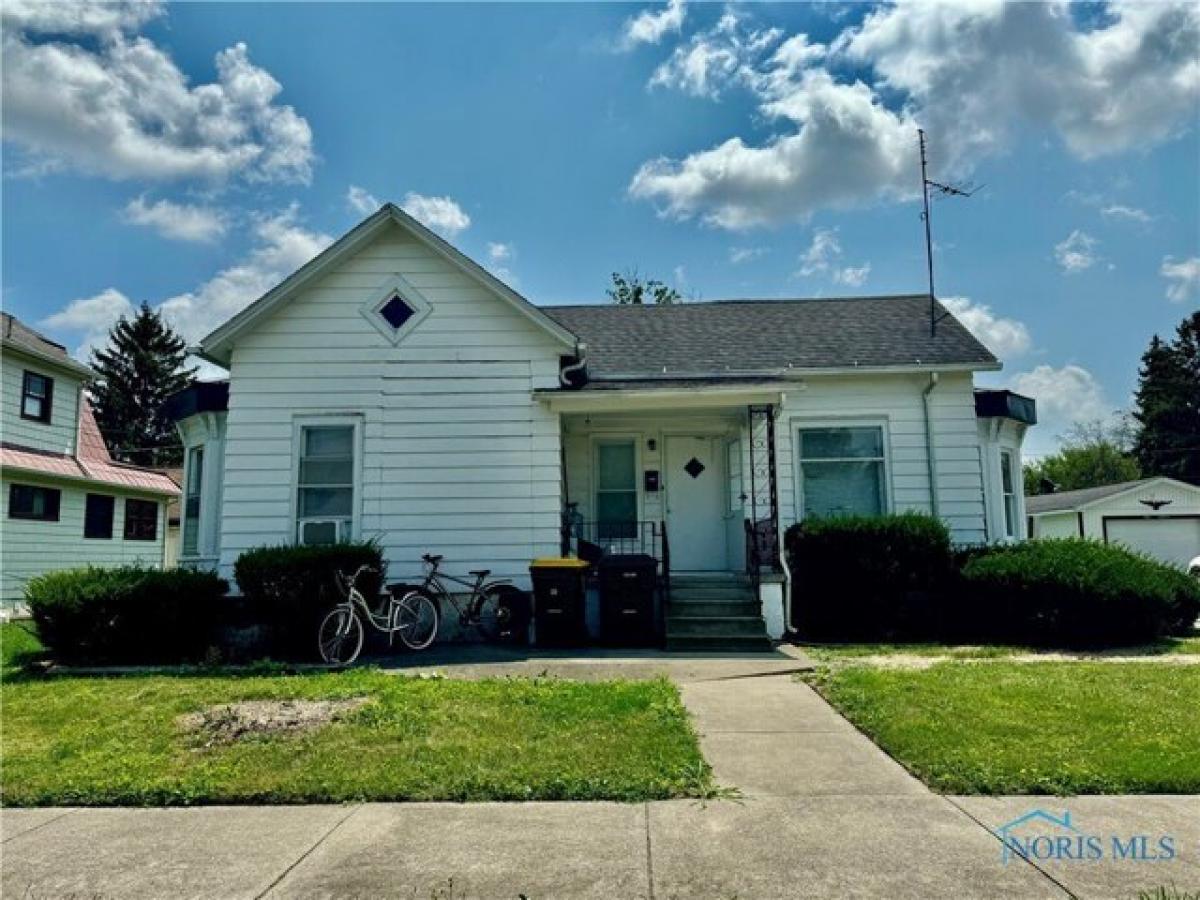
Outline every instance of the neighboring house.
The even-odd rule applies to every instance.
[[[772,633],[781,631],[781,529],[806,516],[915,510],[942,516],[959,542],[1021,538],[1020,443],[1033,418],[1033,402],[1002,391],[975,393],[973,373],[1001,368],[993,355],[939,305],[936,335],[931,335],[928,296],[686,303],[669,306],[535,306],[390,203],[201,342],[202,356],[231,370],[229,382],[198,383],[171,401],[186,452],[182,563],[216,568],[227,578],[239,553],[258,544],[378,537],[395,578],[414,578],[423,552],[443,553],[451,573],[483,567],[527,585],[530,559],[560,553],[567,505],[573,534],[614,550],[643,550],[669,559],[671,572],[762,574]]]
[[[1084,489],[1028,497],[1025,502],[1029,519],[1029,533],[1032,538],[1082,537],[1120,544],[1182,568],[1200,554],[1200,488],[1168,477],[1153,477],[1140,480]]]
[[[6,606],[19,602],[28,579],[49,570],[86,565],[162,564],[164,556],[165,510],[167,501],[179,492],[173,482],[163,474],[111,461],[83,388],[92,371],[70,358],[64,348],[27,327],[7,313],[2,315],[2,388],[0,450],[0,536],[3,576],[0,598]]]

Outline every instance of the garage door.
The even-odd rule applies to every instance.
[[[1181,567],[1185,567],[1190,560],[1200,555],[1200,518],[1163,518],[1145,519],[1107,519],[1105,524],[1108,542],[1120,544]]]

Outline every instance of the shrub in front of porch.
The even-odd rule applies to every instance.
[[[927,515],[909,513],[897,515],[855,516],[806,520],[787,529],[785,545],[792,576],[793,621],[803,639],[821,641],[934,640],[942,636],[944,599],[954,571],[949,531],[943,522]]]
[[[1032,541],[993,549],[969,557],[962,568],[963,612],[969,614],[962,627],[974,639],[1039,645],[1092,647],[1137,644],[1188,632],[1200,613],[1200,585],[1182,571],[1119,547],[1081,539]]]
[[[386,569],[380,546],[372,540],[315,546],[295,545],[263,546],[244,551],[235,562],[234,574],[243,597],[246,615],[269,627],[272,633],[272,655],[280,658],[309,659],[316,657],[316,636],[321,617],[341,598],[335,579],[336,571],[351,575],[362,565],[370,566],[376,572],[363,576],[356,586],[371,603],[381,590]]]
[[[26,588],[26,600],[41,640],[57,661],[74,662],[127,663],[172,663],[201,660],[211,643],[213,627],[228,584],[214,574],[183,569],[165,570],[136,566],[106,569],[92,567],[48,573],[31,579]]]

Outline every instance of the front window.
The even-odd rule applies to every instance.
[[[1005,535],[1009,538],[1016,538],[1017,506],[1017,498],[1015,490],[1014,465],[1014,456],[1012,452],[1007,450],[1001,450],[1000,457]]]
[[[189,449],[188,453],[185,490],[183,500],[183,517],[182,552],[184,556],[197,556],[199,545],[199,531],[204,452],[203,446],[197,446]]]
[[[881,426],[840,426],[800,429],[798,442],[802,485],[804,517],[819,518],[850,515],[877,515],[886,511],[885,465],[883,430]]]
[[[58,522],[59,516],[61,493],[58,489],[16,484],[11,484],[9,496],[9,518]]]
[[[629,440],[599,442],[596,447],[596,517],[598,525],[598,538],[602,541],[620,538],[630,538],[636,536],[638,513],[637,506],[636,457],[634,441]]]
[[[115,498],[109,495],[87,494],[85,504],[84,537],[88,539],[111,539],[113,535],[113,524],[115,505]]]
[[[53,380],[46,376],[26,370],[23,374],[21,409],[21,417],[48,424],[51,420],[51,409],[53,390]]]
[[[354,493],[354,426],[350,425],[302,426],[298,479],[298,506],[297,537],[300,544],[329,544],[351,539],[352,534]]]
[[[156,501],[133,499],[126,499],[125,507],[124,539],[132,541],[154,541],[157,537],[157,530],[159,505]]]

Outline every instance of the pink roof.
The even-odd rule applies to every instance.
[[[81,406],[76,457],[61,455],[10,445],[0,445],[0,465],[47,475],[87,480],[131,489],[171,495],[179,495],[179,487],[164,473],[113,461],[106,448],[90,404],[85,398]]]

